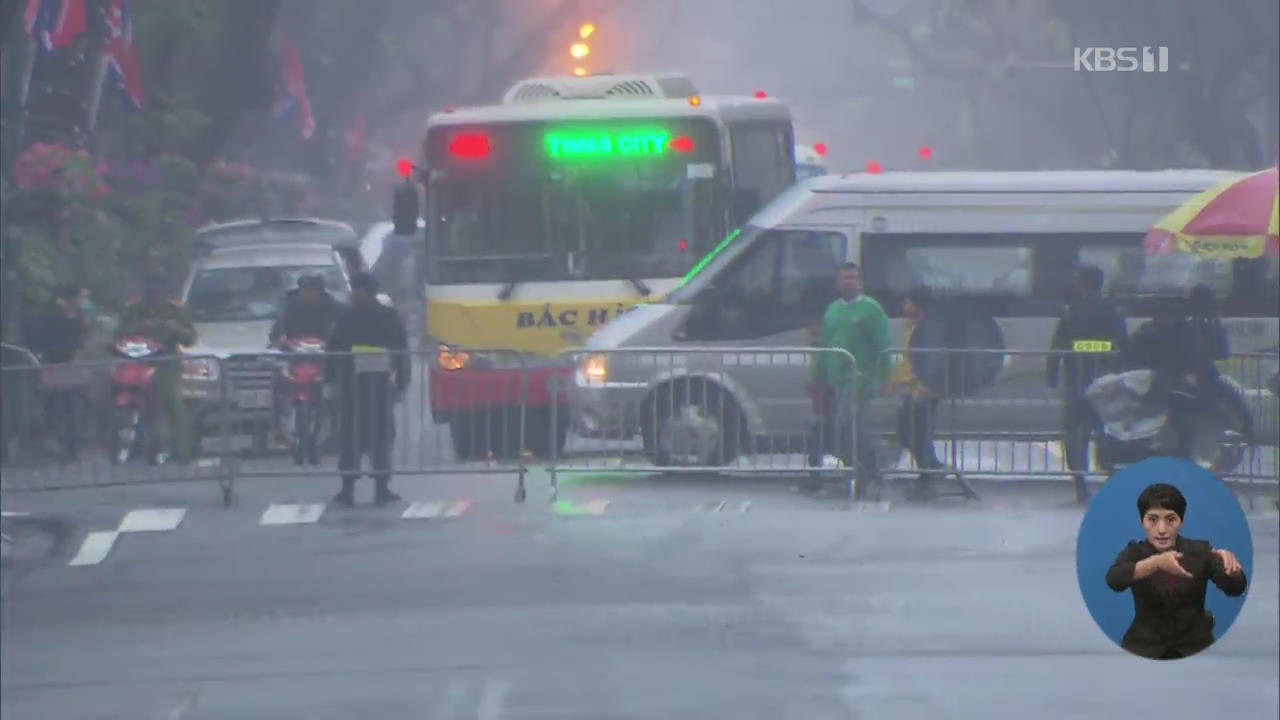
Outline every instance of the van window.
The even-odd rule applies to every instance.
[[[998,317],[1055,317],[1073,294],[1073,268],[1087,263],[1104,271],[1106,294],[1121,302],[1124,312],[1139,317],[1149,314],[1160,297],[1185,296],[1193,285],[1208,285],[1219,299],[1222,315],[1238,317],[1275,317],[1277,298],[1275,258],[1223,260],[1180,254],[1148,257],[1143,251],[1143,232],[1095,233],[936,233],[862,234],[863,275],[869,292],[893,315],[900,311],[903,294],[914,284],[925,284],[938,293],[979,299]]]
[[[834,285],[839,266],[846,258],[847,238],[839,232],[800,230],[768,230],[716,279],[717,291],[707,305],[699,308],[698,318],[690,323],[688,334],[698,340],[744,340],[757,339],[804,328],[834,296]]]
[[[862,236],[863,277],[869,294],[888,307],[899,308],[906,293],[914,285],[924,285],[941,294],[1000,300],[1005,311],[1035,298],[1035,256],[1031,239],[1025,237],[989,234],[977,235],[937,233],[933,234],[868,234]]]

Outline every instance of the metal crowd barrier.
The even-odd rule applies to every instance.
[[[391,476],[445,474],[514,474],[517,502],[526,499],[525,477],[531,464],[547,462],[554,499],[562,472],[703,472],[844,481],[853,492],[865,456],[875,449],[882,477],[897,479],[953,473],[965,489],[969,478],[1070,478],[1062,432],[1063,392],[1047,387],[1045,369],[1049,356],[1079,359],[1078,354],[1012,350],[890,350],[891,374],[902,378],[904,365],[926,380],[927,393],[894,384],[859,412],[838,387],[828,392],[812,384],[814,364],[820,360],[852,378],[858,367],[844,350],[809,348],[658,347],[568,351],[547,360],[503,350],[438,349],[401,354],[411,362],[411,384],[389,409],[357,399],[342,414],[343,392],[317,401],[303,392],[305,371],[290,379],[293,365],[322,364],[328,355],[263,352],[226,358],[182,356],[180,389],[186,413],[198,439],[191,459],[160,462],[142,450],[120,457],[122,411],[116,406],[113,377],[123,365],[155,365],[166,360],[134,360],[42,366],[28,354],[6,346],[3,383],[0,491],[13,492],[213,480],[229,505],[238,479],[324,476],[337,488],[342,446],[380,449],[370,430],[392,420],[393,434],[379,472]],[[1257,442],[1223,478],[1234,483],[1276,482],[1279,409],[1274,389],[1276,354],[1238,354],[1219,365],[1252,415]],[[165,413],[156,413],[154,431],[141,433],[151,450],[175,449]],[[933,447],[941,468],[918,467],[911,451]],[[314,425],[315,447],[300,442],[299,406]],[[1106,476],[1094,453],[1085,475]],[[836,422],[834,407],[847,407],[848,422]],[[342,362],[362,362],[358,351],[336,357]],[[373,473],[371,458],[364,456],[361,474]]]
[[[560,355],[572,376],[556,376],[558,401],[553,426],[561,421],[559,413],[570,412],[573,434],[586,440],[570,454],[554,453],[549,469],[553,499],[558,493],[558,475],[563,472],[717,472],[737,474],[794,475],[821,480],[849,480],[849,492],[854,493],[860,448],[856,430],[859,424],[852,380],[858,374],[854,358],[845,350],[821,348],[648,347],[566,352]],[[818,362],[850,381],[829,389],[815,385],[813,372]]]
[[[261,353],[228,357],[182,356],[179,387],[192,438],[192,457],[176,459],[166,412],[155,412],[138,434],[157,443],[139,442],[137,452],[121,457],[118,437],[122,412],[116,407],[114,374],[126,365],[159,365],[174,359],[136,360],[43,366],[33,362],[3,368],[5,424],[1,488],[5,493],[200,480],[217,480],[226,504],[232,503],[234,482],[242,479],[329,476],[337,488],[341,452],[360,450],[360,475],[517,474],[517,500],[525,498],[524,476],[530,459],[549,455],[548,423],[526,423],[528,398],[548,399],[551,367],[531,367],[527,357],[506,350],[390,353],[277,353],[264,349]],[[358,389],[346,394],[341,383],[326,394],[320,377],[327,359],[368,367],[371,355],[379,373],[399,356],[410,361],[410,383],[405,394],[396,393],[388,374],[380,380],[355,380]],[[553,414],[545,405],[534,411],[535,419]]]
[[[1099,374],[1125,370],[1113,354],[1063,351],[893,349],[889,352],[895,377],[900,381],[912,378],[911,385],[894,384],[891,397],[873,402],[868,419],[882,438],[891,438],[899,447],[898,462],[885,469],[888,473],[903,476],[922,472],[919,454],[926,454],[930,445],[945,468],[971,478],[1018,477],[1070,477],[1073,473],[1064,444],[1064,413],[1079,408],[1068,408],[1064,398],[1068,363],[1098,363]],[[1254,426],[1254,446],[1241,450],[1240,459],[1223,473],[1223,480],[1239,482],[1277,481],[1277,397],[1268,386],[1278,367],[1276,354],[1238,354],[1218,364],[1224,382],[1242,399]],[[1083,471],[1086,477],[1105,477],[1110,469],[1098,463],[1098,447],[1090,446]],[[1048,387],[1046,369],[1051,356],[1060,362],[1058,388]]]
[[[41,365],[38,361],[6,364],[0,371],[3,399],[4,428],[0,435],[0,490],[7,492],[53,490],[209,480],[218,482],[225,501],[230,502],[232,468],[224,461],[225,451],[220,431],[203,437],[194,432],[194,418],[187,403],[190,446],[185,457],[175,451],[184,437],[158,385],[145,385],[171,367],[175,377],[188,365],[217,366],[217,358],[185,355],[180,360],[173,358],[126,359],[111,361]],[[121,378],[152,389],[134,395],[114,380],[119,371]],[[210,418],[216,427],[226,421],[218,412]],[[141,398],[137,404],[124,398]]]

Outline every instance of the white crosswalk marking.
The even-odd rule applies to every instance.
[[[458,517],[464,514],[471,506],[472,502],[468,500],[452,502],[445,512],[445,517]]]
[[[267,508],[260,520],[261,525],[308,524],[317,522],[325,510],[325,504],[273,504]]]
[[[76,566],[95,565],[100,563],[106,558],[118,536],[118,532],[113,531],[109,532],[92,532],[87,535],[75,557],[68,562],[68,566]]]
[[[145,509],[132,511],[127,514],[118,528],[118,532],[163,532],[175,530],[180,524],[185,516],[186,509],[180,508],[171,508],[167,509]]]
[[[412,503],[402,514],[402,519],[426,519],[438,517],[444,511],[444,503],[440,502],[426,502],[418,501]]]

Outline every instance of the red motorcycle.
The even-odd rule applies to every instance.
[[[319,436],[325,424],[326,404],[323,395],[323,370],[325,343],[322,339],[313,337],[284,338],[281,347],[288,356],[283,368],[283,376],[286,384],[284,391],[293,420],[292,454],[295,464],[301,465],[305,462],[314,465],[320,462]]]
[[[155,422],[158,412],[158,398],[154,387],[155,363],[149,361],[157,357],[164,348],[160,343],[148,337],[135,335],[118,338],[111,348],[114,355],[126,359],[114,368],[111,384],[114,402],[115,442],[112,454],[112,464],[120,465],[144,451],[149,464],[160,465],[167,459],[167,453],[162,450],[155,431]]]

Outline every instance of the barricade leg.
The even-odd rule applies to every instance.
[[[559,454],[560,450],[558,442],[552,441],[550,452],[550,461],[548,470],[551,493],[550,501],[554,504],[558,499],[558,482],[557,469],[559,462]],[[549,380],[552,400],[550,412],[552,428],[558,428],[560,408],[559,409],[560,383],[558,374],[553,374]]]

